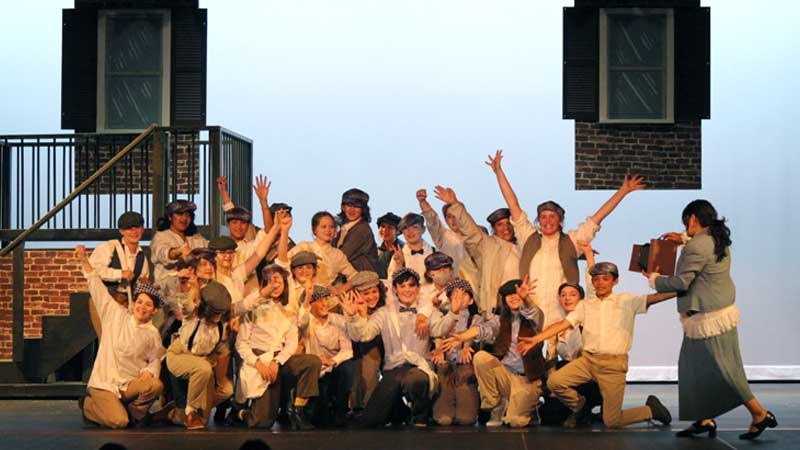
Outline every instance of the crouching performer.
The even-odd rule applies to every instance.
[[[298,343],[297,315],[286,307],[288,300],[287,280],[288,274],[282,267],[273,264],[264,268],[262,275],[262,287],[259,294],[268,301],[243,317],[236,340],[236,349],[243,361],[240,371],[235,400],[240,405],[250,402],[249,408],[237,409],[236,416],[249,427],[271,428],[278,415],[278,411],[281,404],[281,384],[290,383],[295,387],[295,397],[287,412],[292,428],[300,430],[313,429],[306,408],[309,399],[319,396],[320,358],[314,355],[296,354]]]
[[[445,340],[445,349],[459,348],[461,343],[472,339],[476,342],[495,342],[494,352],[478,351],[471,360],[478,380],[481,401],[478,420],[483,425],[490,419],[491,411],[503,401],[507,401],[507,408],[502,422],[511,427],[522,427],[538,424],[538,413],[533,420],[542,390],[541,379],[545,372],[545,364],[541,344],[523,356],[517,349],[518,338],[534,336],[541,331],[543,315],[530,296],[531,287],[527,281],[517,279],[509,281],[500,286],[498,294],[499,314],[494,314],[487,320]]]
[[[158,378],[164,351],[159,333],[151,323],[151,319],[161,305],[161,294],[155,287],[145,284],[136,284],[133,291],[134,302],[130,310],[114,300],[98,274],[89,263],[84,246],[77,246],[75,252],[87,280],[91,297],[104,331],[88,385],[88,396],[82,397],[79,402],[84,421],[110,428],[125,428],[130,424],[145,425],[153,418],[148,412],[153,402],[161,395],[163,384]]]
[[[420,289],[419,275],[413,269],[403,268],[393,274],[392,289],[398,300],[380,308],[368,318],[358,315],[354,297],[349,295],[342,304],[347,316],[347,332],[352,340],[358,342],[370,341],[380,334],[385,348],[385,362],[383,376],[367,403],[362,416],[362,424],[366,426],[382,426],[389,422],[407,422],[409,417],[399,417],[406,409],[402,400],[404,396],[411,405],[411,420],[415,426],[422,427],[427,426],[431,408],[431,400],[438,384],[437,377],[430,363],[426,358],[429,342],[428,337],[420,337],[416,331]],[[440,337],[450,332],[458,320],[460,311],[466,306],[457,301],[451,305],[451,311],[444,316],[434,308],[428,321],[430,337]]]

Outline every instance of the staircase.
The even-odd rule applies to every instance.
[[[44,398],[73,397],[84,393],[96,349],[96,336],[89,318],[87,292],[69,292],[69,314],[44,316],[41,320],[41,338],[25,338],[26,304],[26,277],[38,277],[35,266],[29,262],[26,274],[25,243],[65,248],[89,241],[102,241],[119,237],[115,219],[125,210],[135,210],[144,214],[146,231],[142,241],[151,240],[153,227],[168,202],[180,198],[189,199],[198,205],[195,221],[200,233],[209,238],[219,235],[222,215],[220,199],[215,187],[216,177],[224,175],[231,181],[229,189],[234,203],[251,209],[252,141],[224,128],[214,126],[185,130],[153,125],[137,136],[108,135],[88,133],[52,135],[0,135],[0,264],[11,262],[11,290],[0,289],[0,338],[11,336],[12,352],[0,353],[0,398]],[[11,326],[3,319],[9,308]]]

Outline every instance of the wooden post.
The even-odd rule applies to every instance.
[[[151,156],[152,184],[151,188],[152,192],[151,227],[154,233],[157,229],[158,220],[163,214],[166,202],[166,196],[165,157],[164,147],[165,133],[163,129],[159,129],[152,135]]]
[[[221,174],[222,139],[220,127],[211,127],[209,130],[210,164],[210,178],[206,194],[208,196],[206,204],[209,209],[209,224],[211,236],[206,236],[209,240],[220,235],[221,223],[221,210],[220,197],[216,189],[216,180]]]
[[[14,248],[12,257],[13,287],[12,314],[12,358],[15,363],[21,363],[24,358],[24,290],[25,286],[24,263],[24,241]]]

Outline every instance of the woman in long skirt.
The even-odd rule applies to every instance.
[[[648,274],[651,284],[658,292],[679,291],[677,302],[684,333],[679,362],[679,419],[695,421],[690,427],[677,433],[680,438],[708,432],[710,437],[716,436],[716,424],[714,418],[742,404],[748,409],[752,416],[752,422],[748,431],[738,437],[745,440],[755,439],[767,428],[777,427],[776,417],[761,405],[750,390],[744,370],[739,347],[737,326],[741,316],[735,304],[735,287],[730,275],[730,230],[725,224],[725,219],[719,219],[713,206],[707,200],[695,200],[686,206],[682,215],[688,241],[680,233],[666,233],[665,238],[686,244],[678,260],[675,276],[662,276],[657,273]]]

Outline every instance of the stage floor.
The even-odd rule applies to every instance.
[[[114,431],[83,427],[76,401],[20,400],[0,400],[0,449],[95,449],[107,442],[118,442],[133,450],[188,449],[235,449],[248,439],[261,438],[275,450],[292,449],[350,449],[457,449],[461,450],[482,449],[522,450],[543,449],[551,450],[570,449],[732,449],[800,449],[800,384],[752,384],[754,394],[778,417],[779,427],[765,432],[760,440],[753,442],[740,441],[737,437],[746,427],[750,417],[742,406],[718,419],[719,437],[713,440],[708,438],[676,439],[671,432],[684,428],[689,423],[675,422],[669,427],[661,427],[650,424],[640,424],[621,430],[607,430],[601,426],[571,430],[549,427],[514,430],[503,428],[487,428],[430,427],[426,429],[390,428],[378,431],[353,429],[309,432],[251,431],[240,428],[226,428],[189,432],[177,427],[162,427],[137,430]],[[642,405],[647,395],[654,394],[677,416],[677,385],[630,385],[626,394],[626,406]]]

